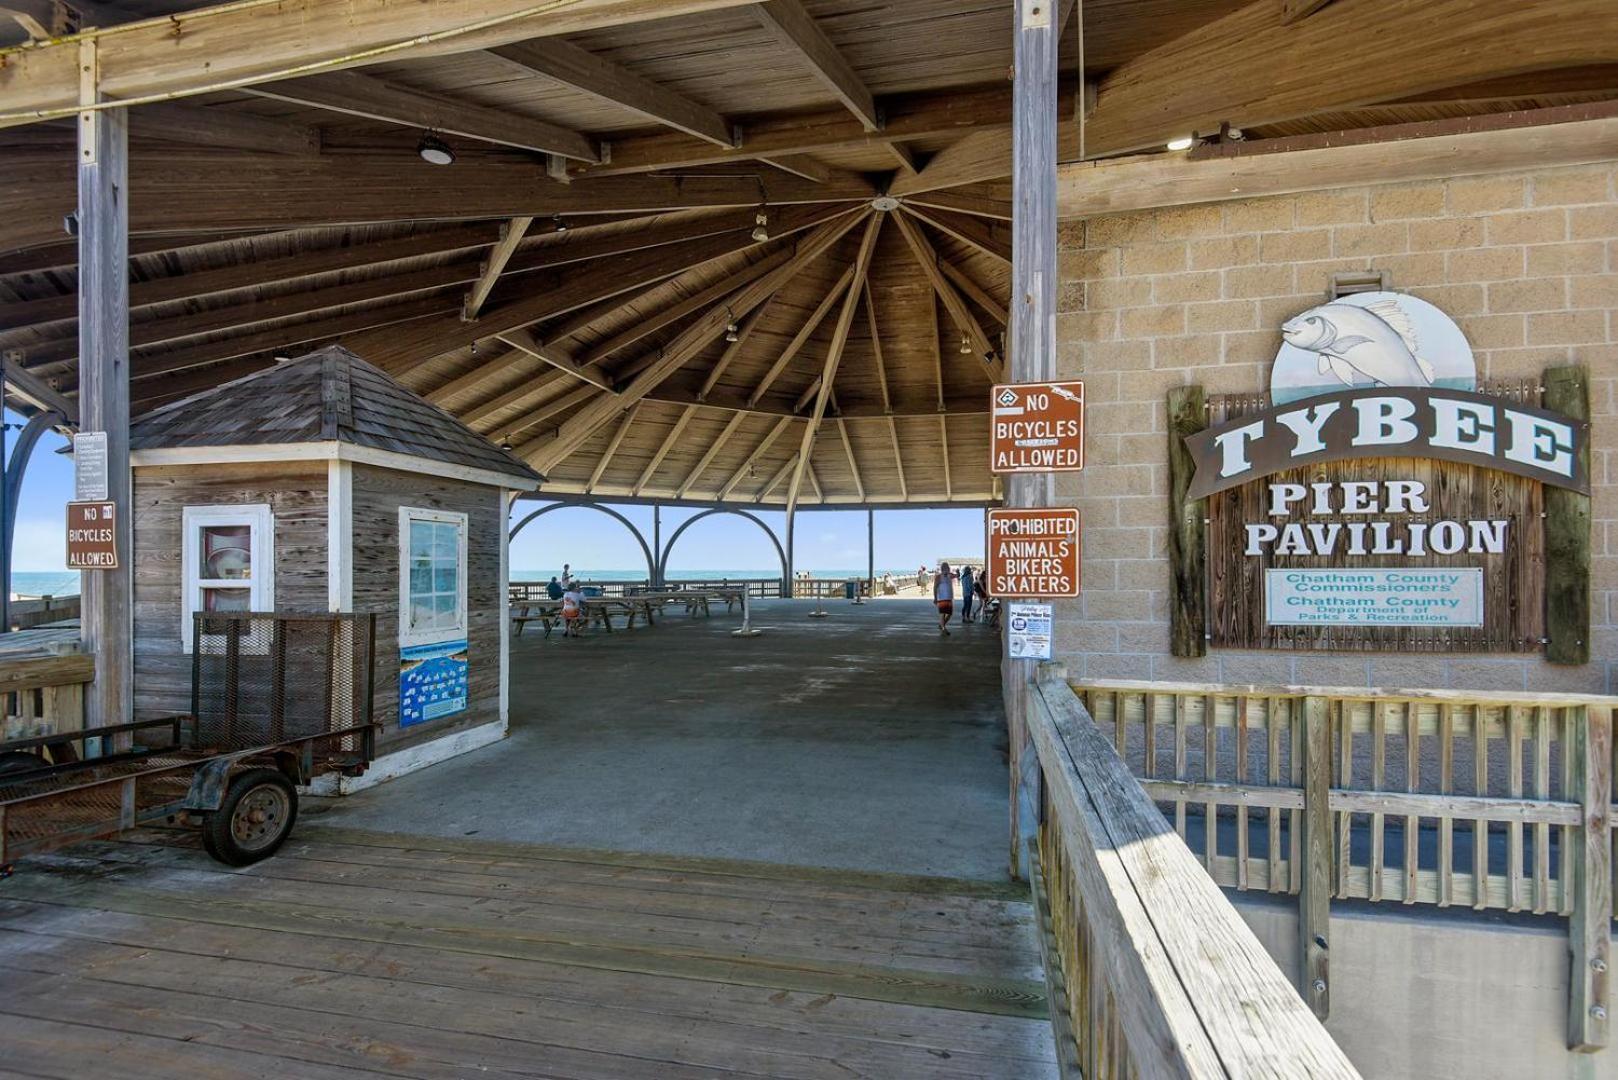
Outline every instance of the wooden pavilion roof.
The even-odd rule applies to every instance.
[[[226,89],[126,77],[130,91],[184,94],[131,109],[131,395],[138,413],[336,342],[547,474],[547,491],[779,504],[797,484],[802,503],[984,502],[999,497],[988,467],[987,389],[1002,370],[1010,283],[1010,0],[674,0],[661,4],[576,0],[575,33],[502,33],[471,46],[424,48],[381,62]],[[1180,109],[1186,130],[1217,131],[1200,112],[1243,97],[1241,64],[1308,65],[1310,21],[1356,17],[1391,0],[1089,0],[1063,40],[1063,120],[1091,116],[1086,143],[1064,122],[1064,158],[1136,152],[1181,121],[1132,103],[1155,87]],[[74,205],[74,118],[28,79],[48,48],[25,44],[0,61],[0,349],[70,398],[76,385],[76,246],[61,230]],[[1388,68],[1380,98],[1357,87],[1366,58],[1311,83],[1217,113],[1251,140],[1618,99],[1618,43],[1541,29],[1545,44],[1528,63],[1472,48],[1449,61],[1435,40],[1427,66]],[[188,33],[185,0],[127,0],[80,6],[0,0],[0,13],[12,9],[101,24],[166,15],[117,39],[137,59],[142,33]],[[1543,6],[1604,38],[1612,16],[1593,0],[1552,0]],[[1473,3],[1482,32],[1509,33],[1520,4]],[[434,167],[416,155],[427,129],[454,147],[454,165]]]

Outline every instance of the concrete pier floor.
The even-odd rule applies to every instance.
[[[952,624],[953,636],[940,637],[930,603],[882,599],[860,606],[828,601],[829,618],[809,618],[810,601],[759,601],[752,611],[758,637],[732,638],[741,614],[690,618],[672,609],[652,627],[566,640],[534,625],[512,642],[511,735],[500,743],[311,811],[332,825],[409,834],[515,841],[612,850],[757,860],[812,866],[998,880],[1006,875],[1007,786],[997,636],[982,626]]]

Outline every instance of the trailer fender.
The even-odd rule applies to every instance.
[[[215,811],[221,806],[231,771],[239,759],[240,755],[215,757],[204,762],[195,771],[186,797],[182,805],[184,809],[194,811]]]

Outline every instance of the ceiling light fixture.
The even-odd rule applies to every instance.
[[[431,131],[426,131],[420,140],[417,147],[418,154],[423,160],[435,165],[443,166],[452,164],[455,159],[454,151],[447,143]]]
[[[1190,135],[1176,137],[1166,144],[1166,148],[1171,151],[1180,151],[1189,150],[1192,146],[1194,142],[1194,136]]]
[[[963,334],[961,338],[959,351],[963,355],[970,355],[972,352],[971,344],[967,335]]]
[[[767,211],[761,207],[755,216],[755,227],[750,235],[755,242],[763,242],[769,240]]]

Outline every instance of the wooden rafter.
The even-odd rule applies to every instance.
[[[427,400],[435,404],[441,404],[461,393],[476,387],[493,377],[515,371],[527,373],[531,368],[531,362],[526,359],[530,354],[520,349],[510,349],[499,352],[478,364],[466,372],[451,379],[426,393]]]
[[[798,242],[792,259],[766,277],[747,286],[734,300],[730,312],[710,310],[703,318],[676,337],[663,351],[652,365],[639,373],[621,392],[628,401],[637,401],[723,334],[729,318],[750,312],[839,239],[862,218],[850,215],[826,223]],[[537,459],[536,466],[541,472],[570,453],[602,424],[612,414],[592,404],[567,421],[555,446]]]
[[[322,141],[319,129],[308,125],[260,117],[233,110],[167,102],[143,106],[133,111],[130,126],[132,138],[152,138],[164,141],[295,157],[309,157],[321,153]]]
[[[727,446],[736,432],[748,418],[748,414],[743,412],[735,412],[695,465],[687,474],[678,487],[675,494],[676,499],[683,499],[724,447]]]
[[[895,140],[888,140],[882,144],[898,167],[900,173],[904,175],[915,175],[920,171],[920,165],[915,154],[905,143]]]
[[[721,301],[731,293],[777,267],[791,255],[790,248],[782,247],[763,258],[687,297],[643,317],[624,330],[585,350],[580,357],[580,364],[599,363],[607,357],[695,312]]]
[[[854,265],[855,276],[844,298],[820,378],[821,386],[800,445],[799,468],[794,471],[787,498],[787,511],[790,520],[800,494],[804,467],[808,464],[814,442],[828,402],[876,244],[886,214],[872,213],[869,219]]]
[[[585,489],[587,494],[593,491],[613,459],[627,434],[633,425],[642,407],[642,403],[637,402],[625,411],[607,446],[605,451],[593,470]]]
[[[1012,257],[1012,251],[1009,236],[1003,235],[996,224],[967,215],[939,209],[914,202],[902,203],[902,209],[946,235],[958,240],[1009,267]]]
[[[776,422],[722,486],[717,497],[720,502],[727,499],[732,491],[754,470],[759,459],[767,452],[794,421],[793,417],[781,417]]]
[[[226,84],[251,85],[336,63],[379,63],[483,49],[540,36],[569,35],[646,18],[645,0],[577,0],[536,13],[532,0],[437,0],[433,3],[401,5],[389,0],[289,0],[275,4],[238,4],[174,14],[80,35],[91,40],[112,40],[116,47],[101,51],[100,87],[107,97],[128,102],[149,95],[183,96],[213,91]],[[72,113],[78,103],[80,38],[56,38],[7,55],[6,101],[0,107],[0,127]],[[744,5],[750,0],[658,0],[658,17],[669,17]]]
[[[499,238],[480,267],[480,273],[469,292],[463,307],[462,319],[472,321],[477,318],[481,308],[526,234],[533,221],[532,216],[517,216],[501,225]]]
[[[766,313],[774,299],[773,295],[737,324],[736,340],[727,343],[726,347],[705,378],[697,395],[699,401],[705,399],[745,346],[752,333]]]
[[[897,431],[897,422],[890,414],[887,418],[887,428],[893,454],[901,498],[908,499],[908,488],[905,475],[903,458]]]
[[[839,416],[836,421],[836,426],[851,472],[859,499],[862,503],[865,498],[865,488],[858,462],[853,449],[846,421]]]
[[[830,167],[807,155],[779,155],[768,157],[761,157],[760,160],[780,170],[817,183],[823,183],[832,178],[832,171]]]
[[[752,501],[756,503],[762,502],[774,489],[790,476],[801,476],[801,469],[797,468],[804,459],[802,451],[798,451],[782,464],[778,470],[772,474],[763,487],[753,496]]]
[[[941,464],[946,498],[953,498],[950,454],[946,414],[940,413],[937,418],[938,428],[941,450]]]
[[[338,71],[282,82],[266,83],[247,89],[254,96],[367,119],[590,162],[599,161],[601,154],[595,143],[581,133],[503,109],[488,108],[421,91],[352,71]]]
[[[893,412],[887,370],[881,340],[879,321],[869,280],[864,283],[864,296],[874,360],[876,367],[883,412],[888,413]]]
[[[626,69],[556,36],[515,43],[494,48],[489,51],[507,61],[552,80],[718,146],[729,148],[734,145],[732,126],[723,116]]]
[[[520,404],[578,381],[563,372],[551,370],[531,378],[525,377],[515,385],[462,410],[457,417],[466,425],[475,426],[488,417],[504,409]],[[501,437],[507,433],[502,430]]]
[[[612,395],[590,384],[585,384],[574,388],[552,400],[544,403],[534,410],[498,426],[487,434],[491,441],[500,442],[517,433],[528,430],[593,398],[611,399]],[[525,449],[544,436],[532,436],[517,447],[518,451]]]
[[[945,276],[967,296],[992,316],[1001,327],[1009,325],[1009,311],[1007,305],[1001,302],[973,279],[960,267],[951,262],[941,259],[939,265]]]
[[[632,494],[638,497],[681,435],[697,411],[698,406],[690,405],[683,410],[641,473],[632,490]]]
[[[774,383],[806,343],[856,276],[856,265],[850,265],[812,311],[804,323],[762,377],[748,399],[749,406],[755,405]]]
[[[867,131],[878,131],[882,126],[873,96],[857,73],[797,0],[767,0],[754,9],[765,28],[771,31],[779,42],[797,52],[809,65],[815,74],[860,121]]]
[[[1527,65],[1540,69],[1618,61],[1618,6],[1607,0],[1547,0],[1479,5],[1471,0],[1427,0],[1419,5],[1383,0],[1328,4],[1308,17],[1287,22],[1285,5],[1274,0],[1255,1],[1121,65],[1099,82],[1094,113],[1086,121],[1086,150],[1093,156],[1161,146],[1177,136],[1216,132],[1223,121],[1242,128],[1273,123],[1349,106],[1396,99],[1436,89],[1519,72]],[[1275,57],[1285,57],[1288,70],[1308,73],[1308,78],[1274,80]],[[1371,39],[1378,44],[1370,50],[1343,49],[1343,42]],[[1525,59],[1525,43],[1532,43],[1532,61]]]
[[[969,309],[939,268],[939,257],[919,229],[903,212],[896,216],[896,222],[911,250],[958,329],[967,336],[970,345],[987,370],[991,383],[1002,382],[1003,365],[997,354],[995,346]]]

